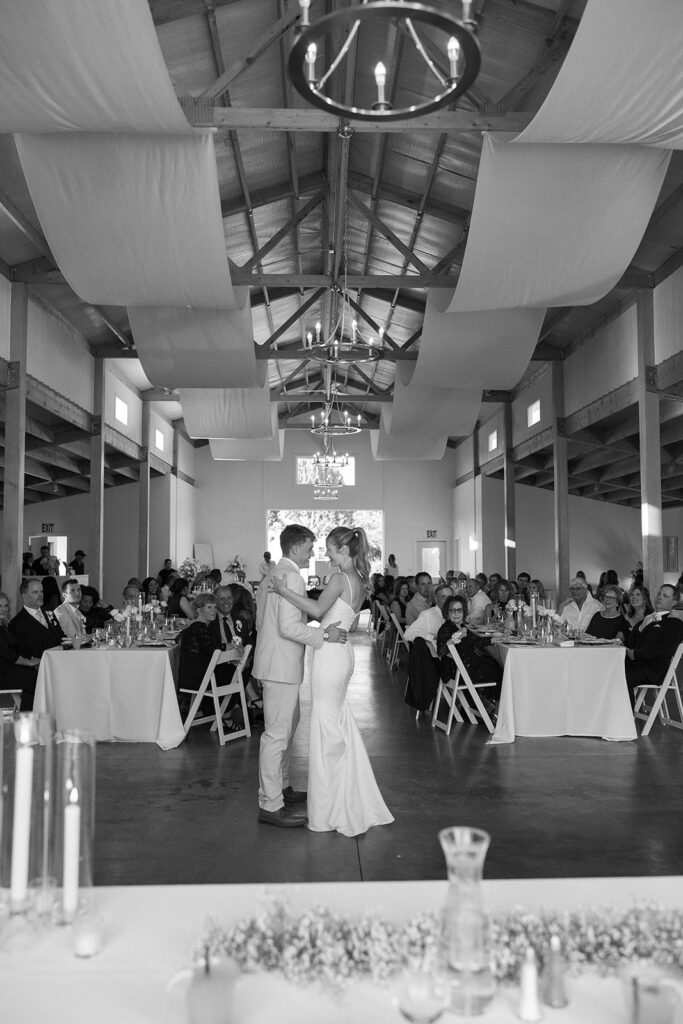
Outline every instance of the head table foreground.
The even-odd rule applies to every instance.
[[[277,898],[284,899],[294,914],[318,905],[346,915],[378,912],[386,919],[399,921],[425,911],[440,909],[446,900],[447,882],[320,883],[299,885],[221,885],[94,888],[91,895],[105,926],[103,951],[85,960],[75,957],[70,927],[49,927],[29,948],[0,951],[0,1020],[9,1024],[33,1024],[41,1020],[56,1024],[90,1021],[96,1024],[184,1024],[188,1019],[182,978],[169,990],[171,978],[191,963],[209,917],[226,926],[256,914]],[[403,1019],[392,1004],[390,988],[365,982],[354,983],[339,997],[332,997],[314,987],[294,986],[275,975],[249,975],[240,982],[235,1017],[226,1017],[226,1024],[346,1024],[396,1024]],[[670,877],[502,880],[484,882],[485,903],[488,911],[594,908],[607,905],[624,909],[648,899],[666,907],[683,907],[683,876]],[[619,980],[591,975],[566,978],[570,1005],[561,1011],[543,1007],[545,1021],[561,1024],[625,1024],[628,1018]],[[503,987],[481,1020],[482,1024],[513,1024],[516,1020],[517,992]],[[447,1012],[442,1020],[458,1020]]]

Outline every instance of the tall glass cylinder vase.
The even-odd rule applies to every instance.
[[[56,745],[54,854],[55,874],[60,892],[58,919],[63,924],[69,924],[89,902],[93,879],[93,851],[95,816],[95,739],[93,735],[79,730],[66,730]]]
[[[46,714],[21,713],[13,720],[2,720],[0,740],[0,887],[2,902],[6,912],[13,915],[27,913],[32,909],[37,889],[49,888],[52,869],[52,846],[54,762],[54,721]]]
[[[488,921],[483,907],[482,880],[484,862],[490,841],[489,835],[484,831],[470,827],[457,826],[441,830],[439,838],[447,862],[449,889],[442,920],[441,965],[450,983],[450,1011],[466,1016],[483,1014],[491,1002],[495,993],[495,980],[491,971]]]

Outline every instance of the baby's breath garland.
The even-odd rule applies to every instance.
[[[245,971],[280,971],[290,982],[321,982],[339,985],[357,977],[381,981],[404,969],[429,969],[437,964],[441,929],[441,915],[424,913],[399,923],[387,921],[377,913],[353,919],[317,906],[299,916],[291,916],[283,905],[278,904],[228,929],[211,921],[197,956],[229,956]],[[531,912],[521,909],[490,917],[493,970],[500,983],[517,983],[526,948],[532,946],[542,967],[552,934],[559,936],[567,968],[575,974],[590,969],[607,975],[628,960],[649,959],[663,966],[683,966],[683,910],[665,909],[653,904],[641,904],[624,911],[608,908],[561,912]]]

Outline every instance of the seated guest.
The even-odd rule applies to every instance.
[[[639,585],[633,585],[630,591],[624,600],[624,606],[625,616],[631,629],[638,626],[646,616],[650,615],[654,610],[650,595],[649,590],[641,584]]]
[[[62,603],[54,612],[65,636],[72,638],[85,637],[86,633],[86,626],[85,617],[78,608],[82,597],[81,587],[77,580],[67,579],[62,583]]]
[[[253,662],[253,649],[256,639],[256,625],[255,602],[250,593],[238,583],[219,586],[214,592],[218,613],[216,619],[209,625],[215,645],[224,651],[236,638],[245,646],[251,644],[252,652],[243,670],[243,680],[246,688],[249,683],[247,694],[251,703],[260,696],[260,687],[251,680],[251,666]],[[216,667],[216,678],[219,685],[229,684],[234,674],[234,665],[223,664]],[[231,716],[237,727],[241,727],[242,723],[241,707],[237,695],[233,695],[228,704]],[[235,661],[241,656],[241,652],[238,648],[235,652]]]
[[[674,585],[664,584],[658,590],[655,601],[655,610],[630,631],[627,642],[625,670],[632,704],[636,687],[643,684],[658,684],[662,682],[677,647],[683,640],[683,620],[670,614],[675,604],[680,598],[680,593]]]
[[[529,585],[528,591],[530,600],[532,595],[535,595],[539,602],[546,598],[546,593],[544,585],[540,579],[532,579]]]
[[[9,621],[9,629],[16,642],[16,649],[21,656],[28,659],[40,658],[45,650],[59,646],[64,635],[60,625],[52,611],[42,609],[43,591],[41,580],[34,577],[23,581],[20,586],[20,594],[22,601],[22,609]]]
[[[159,599],[162,601],[168,602],[171,594],[171,587],[176,580],[180,578],[176,569],[170,571],[165,578],[167,582],[163,582],[160,573],[158,577],[160,584]]]
[[[222,584],[222,573],[220,569],[214,567],[208,574],[207,579],[210,583],[213,589],[214,589]]]
[[[131,577],[127,582],[126,587],[134,587],[140,592],[142,592],[142,581],[137,577]]]
[[[586,584],[587,589],[589,593],[592,597],[594,596],[593,591],[592,585],[587,582],[586,574],[583,570],[579,570],[575,573],[575,577],[583,580]]]
[[[189,594],[189,581],[183,578],[179,577],[172,583],[170,596],[168,600],[166,612],[168,616],[174,616],[183,617],[187,619],[193,619],[194,615],[193,606],[190,601]]]
[[[139,604],[139,599],[141,595],[141,591],[136,585],[127,584],[124,588],[122,594],[122,611],[127,609],[136,610]]]
[[[390,613],[394,614],[401,626],[406,626],[406,610],[407,604],[410,598],[410,589],[406,578],[398,577],[395,582],[394,591],[389,609]]]
[[[405,696],[405,702],[421,711],[426,711],[431,704],[436,694],[439,678],[439,662],[437,656],[436,637],[439,629],[443,622],[442,607],[448,598],[453,596],[449,586],[442,584],[436,588],[435,595],[436,605],[421,612],[417,619],[406,627],[405,638],[411,643],[408,661],[408,678]]]
[[[416,574],[415,578],[416,592],[406,606],[406,624],[410,625],[415,622],[421,613],[433,607],[434,603],[432,595],[432,579],[430,574],[424,571]]]
[[[584,632],[595,614],[603,610],[603,605],[589,594],[586,580],[577,575],[570,581],[570,596],[564,603],[559,610],[560,617],[570,628]]]
[[[595,613],[586,629],[586,633],[592,636],[608,640],[613,640],[617,639],[625,643],[630,627],[628,622],[622,613],[621,606],[622,593],[619,587],[608,585],[603,590],[604,610]]]
[[[148,604],[160,600],[159,593],[161,588],[158,579],[152,576],[145,578],[142,584],[143,603]]]
[[[74,552],[74,558],[67,565],[68,571],[73,575],[85,575],[85,567],[84,560],[86,556],[85,552],[79,549]]]
[[[174,571],[172,559],[166,558],[162,569],[157,573],[157,578],[162,586],[166,585],[169,581],[168,578]]]
[[[32,711],[37,675],[37,669],[40,662],[40,657],[24,657],[19,652],[17,642],[15,638],[8,628],[10,613],[10,600],[6,594],[0,592],[0,679],[3,689],[16,689],[21,690],[21,711]]]
[[[390,603],[390,599],[386,589],[386,581],[385,576],[379,573],[372,574],[373,590],[373,598],[388,608]]]
[[[255,600],[247,589],[240,584],[233,583],[228,585],[233,601],[231,614],[237,636],[245,647],[248,644],[255,645],[256,633],[256,617]]]
[[[469,599],[469,624],[473,626],[480,625],[489,619],[488,608],[492,603],[486,592],[487,578],[485,574],[481,573],[468,581],[467,591]]]
[[[213,594],[201,593],[192,600],[192,614],[195,620],[181,632],[179,640],[178,689],[198,690],[214,651],[222,646],[217,642],[214,624],[218,615],[216,600]],[[179,694],[179,703],[181,714],[185,715],[190,708],[190,698],[184,694]],[[219,686],[221,682],[218,671],[216,676]],[[239,652],[235,652],[235,660],[239,659]],[[219,666],[219,668],[227,668],[230,666]]]
[[[108,621],[111,621],[111,607],[105,607],[101,605],[99,592],[94,587],[86,586],[81,586],[81,600],[79,606],[79,610],[85,619],[86,633],[90,634],[95,629],[103,628]]]
[[[488,582],[487,592],[493,601],[493,593],[496,589],[499,583],[503,578],[501,574],[495,572],[489,575]]]
[[[525,604],[529,604],[529,587],[531,580],[530,574],[527,572],[520,572],[517,576],[517,592],[523,599]]]
[[[405,577],[410,589],[410,594],[411,598],[417,591],[416,577],[414,575],[410,575]]]
[[[33,560],[32,555],[30,551],[23,553],[22,558],[22,576],[29,576],[34,574],[33,569]]]
[[[491,604],[487,608],[487,614],[490,620],[495,619],[502,621],[510,612],[514,610],[514,602],[512,602],[512,595],[509,582],[501,577],[491,593]]]
[[[466,627],[468,611],[467,601],[463,596],[455,595],[446,600],[442,608],[443,621],[436,636],[437,654],[440,660],[441,678],[445,680],[455,678],[456,672],[455,663],[447,647],[449,641],[453,640],[457,645],[459,655],[468,672],[473,683],[484,682],[496,682],[495,697],[499,698],[503,672],[501,665],[483,649],[490,644],[490,640],[475,637]],[[488,707],[488,711],[495,711],[494,707]]]
[[[603,602],[605,588],[609,586],[619,588],[619,579],[615,570],[609,569],[601,573],[595,595],[596,599]]]

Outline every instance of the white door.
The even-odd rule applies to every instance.
[[[445,564],[446,560],[446,541],[417,541],[417,571],[422,571],[429,572],[433,580],[445,575],[447,568]]]

